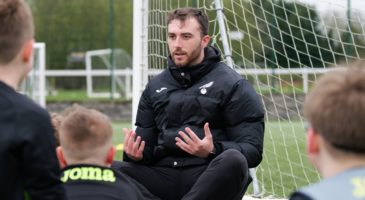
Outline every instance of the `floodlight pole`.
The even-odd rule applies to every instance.
[[[111,52],[110,57],[111,70],[110,85],[111,86],[110,90],[110,98],[113,99],[114,99],[115,89],[116,91],[115,84],[115,73],[114,75],[115,65],[114,53],[115,43],[115,37],[114,30],[115,32],[114,22],[115,24],[114,17],[115,19],[114,12],[114,0],[109,0],[109,39]]]

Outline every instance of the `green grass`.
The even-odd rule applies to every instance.
[[[283,121],[279,122],[266,122],[264,146],[264,157],[262,162],[257,169],[257,177],[259,180],[260,189],[264,196],[273,195],[277,197],[286,197],[294,190],[299,187],[315,182],[319,179],[318,173],[314,169],[308,162],[305,150],[305,131],[301,122],[294,122]],[[112,124],[115,132],[113,139],[115,145],[123,143],[122,127],[131,128],[131,122],[119,122]],[[116,158],[117,160],[121,160],[122,156],[122,152],[118,150]],[[248,193],[252,193],[252,188],[249,188]]]
[[[47,96],[46,99],[48,101],[58,102],[65,101],[83,101],[87,99],[88,99],[87,94],[85,89],[83,90],[57,90],[53,92],[53,94]]]
[[[264,144],[264,158],[258,169],[257,175],[263,192],[267,195],[270,194],[274,194],[279,197],[286,197],[294,190],[299,187],[315,182],[319,179],[318,173],[314,169],[309,163],[307,158],[305,146],[306,135],[302,122],[294,122],[282,121],[280,122],[272,122],[266,123],[265,139]]]
[[[123,143],[124,139],[123,127],[124,128],[128,128],[129,130],[132,126],[131,122],[114,122],[113,125],[113,132],[114,130],[113,139],[113,144],[116,146]],[[117,151],[115,157],[116,160],[122,160],[122,151],[117,149]]]
[[[111,97],[99,97],[89,98],[85,89],[80,89],[82,90],[57,90],[52,93],[54,94],[47,95],[46,98],[47,102],[86,102],[90,101],[95,102],[95,101],[100,102],[109,102],[113,101],[114,102],[122,102],[127,101],[123,98],[119,98],[111,99]],[[106,92],[108,91],[103,91]]]

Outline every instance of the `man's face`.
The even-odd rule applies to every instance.
[[[202,37],[201,33],[201,29],[196,19],[192,17],[188,17],[185,21],[181,21],[177,19],[171,21],[168,25],[168,43],[169,49],[172,59],[177,67],[191,66],[199,63],[203,61],[204,55],[204,49],[207,45],[209,43],[210,37],[206,35]]]

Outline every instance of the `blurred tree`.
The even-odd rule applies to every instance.
[[[334,40],[331,39],[331,35],[327,34],[319,29],[321,22],[315,9],[310,6],[297,1],[277,0],[250,0],[246,1],[236,0],[223,0],[225,19],[228,32],[241,34],[241,38],[237,39],[229,35],[233,59],[238,66],[251,68],[254,65],[260,65],[273,68],[282,67],[287,68],[291,67],[294,68],[306,66],[311,67],[324,67],[341,57],[334,51]],[[217,44],[220,45],[219,34],[217,20],[215,20],[215,9],[207,11],[213,21],[211,24],[213,35],[218,35],[216,39]]]
[[[103,49],[110,47],[110,35],[109,1],[101,0],[70,0],[66,1],[62,0],[29,0],[31,7],[33,11],[36,28],[36,39],[41,42],[45,42],[47,46],[47,67],[51,69],[62,69],[67,67],[78,68],[82,67],[80,63],[70,66],[70,56],[79,54],[71,54],[77,52],[84,52],[88,50]],[[115,16],[114,21],[115,48],[122,48],[131,54],[132,50],[132,12],[133,0],[115,0],[114,3]]]
[[[339,10],[330,10],[325,13],[322,13],[323,19],[323,24],[320,30],[325,33],[330,37],[334,44],[333,49],[336,54],[340,54],[345,55],[350,59],[363,58],[365,57],[365,37],[364,39],[365,32],[363,28],[363,23],[365,19],[364,12],[355,9],[351,13],[351,20],[347,19],[346,12]],[[349,21],[352,23],[349,25]],[[351,41],[348,40],[351,38]]]
[[[321,32],[318,28],[320,21],[315,9],[310,6],[297,2],[292,2],[284,0],[272,0],[274,1],[261,0],[268,21],[266,21],[270,38],[266,40],[267,44],[265,49],[266,61],[269,61],[268,65],[278,65],[274,67],[292,68],[304,66],[321,68],[325,67],[328,63],[332,63],[339,58],[333,51],[333,43],[328,36]]]

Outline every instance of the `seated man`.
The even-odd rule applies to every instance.
[[[310,127],[307,132],[307,152],[310,162],[318,169],[324,180],[316,184],[301,189],[290,196],[290,200],[340,200],[365,199],[365,190],[364,186],[365,176],[365,128],[364,124],[365,120],[365,69],[353,69],[349,68],[344,70],[331,72],[323,76],[313,90],[308,96],[304,105],[304,113],[310,124]]]
[[[60,161],[61,166],[63,169],[61,180],[64,184],[66,190],[66,194],[69,200],[80,200],[85,199],[92,200],[117,199],[134,200],[157,199],[138,183],[124,174],[117,172],[109,168],[113,159],[115,152],[112,142],[112,136],[113,132],[111,124],[108,118],[98,111],[84,108],[80,106],[76,106],[67,111],[65,115],[58,119],[59,123],[54,125],[59,132],[60,145],[57,149],[57,155]]]
[[[170,52],[166,69],[149,81],[140,99],[137,114],[135,131],[126,131],[123,161],[119,166],[112,165],[142,184],[155,195],[165,200],[175,200],[179,199],[190,200],[241,200],[250,182],[249,169],[258,166],[262,159],[264,131],[264,115],[261,100],[250,83],[235,71],[222,62],[219,50],[209,44],[211,38],[208,34],[209,21],[208,17],[204,11],[196,8],[179,8],[169,13],[167,20],[167,44]]]

